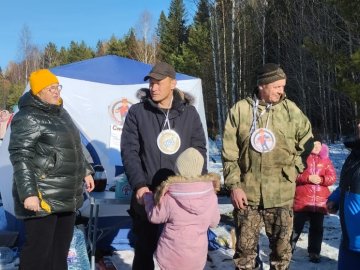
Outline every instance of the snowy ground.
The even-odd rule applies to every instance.
[[[297,248],[293,256],[290,266],[290,270],[333,270],[337,269],[337,264],[338,248],[341,236],[339,220],[338,215],[330,215],[325,217],[324,224],[324,234],[321,255],[321,263],[315,264],[309,262],[307,251],[307,233],[308,227],[305,226],[304,231],[297,244]],[[234,251],[230,248],[231,243],[230,231],[231,227],[227,221],[227,224],[221,223],[214,231],[224,246],[214,251],[209,251],[209,258],[205,270],[217,269],[221,270],[234,269],[232,257]],[[133,258],[133,250],[126,250],[124,251],[115,251],[110,259],[118,270],[130,270]],[[348,152],[340,142],[339,144],[329,145],[330,151],[330,157],[338,174],[338,178],[343,163],[348,154]],[[209,170],[215,172],[222,174],[222,170],[221,159],[219,150],[221,147],[210,141],[210,155]],[[267,238],[262,230],[260,240],[260,256],[264,263],[264,269],[269,269],[268,257],[269,251]],[[227,216],[231,216],[232,206],[228,197],[219,197],[219,206],[221,213]],[[333,190],[339,184],[337,183],[330,189]],[[354,269],[359,268],[354,265]]]
[[[324,226],[324,235],[321,254],[321,263],[317,264],[310,263],[307,256],[307,227],[305,227],[304,232],[299,239],[297,244],[297,248],[295,252],[290,266],[290,270],[315,270],[319,269],[330,270],[337,270],[337,262],[338,248],[341,234],[338,216],[334,215],[325,217]],[[209,258],[205,270],[217,269],[221,270],[234,269],[234,265],[232,261],[233,250],[225,246],[214,251],[209,251]],[[122,270],[131,269],[131,265],[133,257],[133,250],[127,250],[125,251],[116,251],[111,258],[118,270]],[[268,258],[269,251],[267,238],[263,230],[261,233],[260,242],[261,247],[260,256],[264,263],[264,269],[269,269]],[[214,231],[219,238],[226,239],[228,244],[231,245],[231,238],[229,232],[229,226],[221,224]],[[231,207],[230,205],[222,205],[226,208]]]
[[[324,224],[324,234],[321,253],[321,262],[317,264],[309,262],[307,251],[307,234],[308,228],[306,223],[303,233],[298,241],[296,250],[294,253],[290,267],[290,270],[315,270],[320,269],[329,270],[333,270],[337,269],[337,264],[338,248],[341,236],[339,219],[337,215],[330,215],[325,217]],[[234,269],[234,265],[232,261],[233,250],[228,246],[231,246],[231,238],[229,233],[231,226],[222,222],[214,231],[221,240],[220,242],[225,246],[214,251],[209,251],[209,258],[205,270],[216,269],[223,270]],[[128,250],[124,251],[118,251],[114,253],[111,259],[118,270],[130,270],[133,257],[133,251]],[[342,165],[348,153],[348,152],[340,142],[339,144],[329,145],[331,158],[338,175],[339,175]],[[214,143],[210,143],[210,170],[221,173],[222,168],[220,154],[217,147]],[[263,230],[260,239],[260,248],[261,246],[260,256],[264,263],[264,269],[269,269],[268,257],[269,251],[267,238]],[[227,214],[231,213],[232,209],[229,198],[222,196],[219,200],[219,207],[222,214]],[[337,185],[337,182],[331,189],[333,190]]]

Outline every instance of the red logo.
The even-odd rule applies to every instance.
[[[111,118],[115,123],[119,125],[123,125],[128,111],[130,107],[133,103],[128,100],[128,99],[123,97],[121,100],[117,100],[112,103],[109,107],[109,113],[111,117]]]

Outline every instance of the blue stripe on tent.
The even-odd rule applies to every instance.
[[[93,165],[101,165],[101,161],[98,154],[93,146],[81,132],[80,131],[80,136],[82,144],[84,145],[90,154],[93,161]]]
[[[150,71],[152,66],[138,61],[125,58],[113,55],[103,56],[89,59],[65,65],[57,67],[51,69],[55,75],[63,77],[94,82],[107,84],[118,85],[143,84],[144,82],[143,78]],[[193,77],[183,74],[177,72],[176,78],[179,80],[186,80],[193,79]]]

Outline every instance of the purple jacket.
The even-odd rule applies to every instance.
[[[170,178],[172,183],[166,185],[167,192],[160,198],[160,204],[155,205],[154,198],[151,193],[147,193],[144,198],[146,211],[150,222],[158,224],[165,223],[164,227],[157,246],[156,255],[157,260],[161,269],[171,270],[186,269],[204,269],[206,262],[208,247],[207,231],[209,227],[216,227],[220,220],[220,215],[217,198],[214,189],[213,184],[210,180],[211,175],[206,175],[196,179],[186,179],[180,176],[175,176]]]

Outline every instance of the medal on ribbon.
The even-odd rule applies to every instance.
[[[180,137],[177,132],[171,129],[166,129],[162,131],[161,132],[157,138],[157,145],[161,152],[168,155],[172,155],[178,151],[181,145],[181,141]]]
[[[272,131],[266,128],[259,128],[254,131],[251,136],[251,144],[256,151],[261,153],[265,153],[269,152],[273,150],[276,144],[276,140],[275,136]]]
[[[258,116],[257,114],[259,102],[258,98],[254,95],[253,112],[253,119],[252,124],[250,130],[251,137],[250,138],[250,142],[252,146],[256,151],[261,153],[265,153],[269,152],[273,150],[276,144],[276,139],[274,134],[271,130],[267,128],[269,123],[270,115],[272,104],[270,103],[267,104],[265,109]],[[257,121],[268,111],[268,116],[266,122],[265,128],[257,128]]]
[[[168,109],[166,114],[164,113],[165,117],[165,121],[163,126],[163,130],[160,133],[157,138],[157,145],[160,151],[165,154],[170,155],[175,154],[179,149],[181,145],[181,140],[179,135],[175,130],[171,129],[169,118],[169,112],[172,104],[173,98],[173,96],[170,103],[170,108]]]

